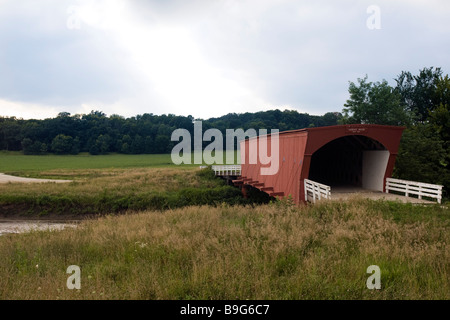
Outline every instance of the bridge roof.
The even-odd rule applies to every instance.
[[[402,133],[405,127],[399,126],[382,125],[374,124],[348,124],[342,125],[304,128],[279,132],[280,138],[291,136],[302,136],[308,140],[306,154],[311,154],[321,147],[325,144],[335,139],[342,137],[354,135],[362,135],[373,139],[383,144],[385,148],[394,154],[397,154],[399,144]],[[269,133],[270,134],[257,136],[245,139],[243,142],[247,140],[257,139],[261,137],[269,137],[273,134]]]
[[[369,128],[374,128],[380,130],[397,130],[402,131],[407,127],[399,126],[384,125],[372,124],[347,124],[343,125],[326,126],[318,127],[311,127],[299,129],[292,130],[288,130],[279,132],[279,135],[300,134],[300,133],[315,132],[344,129],[347,134],[355,134],[362,133],[366,132]],[[246,140],[258,138],[258,135],[257,137],[246,138]],[[270,132],[267,136],[271,136]]]

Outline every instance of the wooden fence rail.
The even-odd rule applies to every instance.
[[[224,176],[240,176],[241,174],[241,166],[239,165],[215,165],[211,167],[212,169],[215,173],[215,175]]]
[[[318,183],[314,181],[308,179],[304,179],[305,201],[308,201],[308,196],[312,197],[313,204],[314,203],[315,203],[317,198],[317,200],[321,200],[322,198],[329,199],[330,199],[331,195],[331,187],[323,184]]]
[[[438,185],[418,182],[396,179],[390,178],[386,178],[386,193],[389,193],[389,191],[395,191],[403,193],[408,197],[412,194],[417,195],[420,200],[423,197],[427,197],[437,199],[437,203],[441,203],[442,197],[442,191],[443,185]]]

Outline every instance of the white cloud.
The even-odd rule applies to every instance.
[[[58,113],[62,111],[54,107],[31,103],[11,101],[0,99],[0,116],[10,117],[14,117],[26,119],[41,119],[54,117],[58,115]]]
[[[194,36],[189,29],[177,24],[166,24],[159,22],[143,24],[142,21],[133,19],[133,14],[121,0],[112,4],[108,1],[107,11],[89,4],[79,7],[77,15],[82,22],[89,27],[107,30],[109,35],[119,47],[126,51],[129,58],[128,64],[130,72],[134,74],[134,79],[141,82],[138,86],[152,89],[138,93],[140,100],[134,99],[134,106],[155,100],[162,104],[168,112],[185,115],[192,114],[203,117],[217,116],[230,112],[240,111],[244,109],[259,110],[269,108],[270,104],[262,98],[248,86],[242,78],[231,78],[224,75],[230,70],[223,70],[208,63],[197,44]],[[114,105],[124,105],[120,101]]]

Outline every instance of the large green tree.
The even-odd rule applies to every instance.
[[[407,125],[410,121],[410,115],[406,112],[402,103],[402,96],[384,80],[381,82],[369,82],[367,76],[364,78],[358,78],[357,83],[350,82],[348,92],[349,90],[350,97],[344,105],[342,123],[382,124],[383,125]]]
[[[429,67],[431,68],[423,68],[417,75],[413,75],[410,71],[402,71],[400,75],[395,80],[397,84],[396,91],[402,96],[402,102],[407,110],[412,114],[415,121],[420,122],[425,122],[428,118],[429,112],[435,109],[439,104],[437,100],[436,91],[439,80],[442,76],[442,72],[441,68]]]
[[[439,184],[444,186],[444,195],[448,197],[448,188],[450,187],[449,152],[445,142],[441,138],[439,133],[435,130],[431,124],[428,123],[424,124],[418,124],[408,128],[404,131],[401,142],[394,171],[394,176],[401,179],[424,182],[435,184]]]
[[[69,136],[62,134],[58,134],[52,141],[51,147],[53,152],[57,154],[68,154],[72,153],[74,146],[74,139],[70,136]]]
[[[39,141],[34,141],[34,143],[31,139],[27,138],[24,138],[21,143],[24,155],[28,155],[32,154],[37,155],[42,154],[47,152],[47,146],[46,144]]]
[[[433,127],[439,134],[442,140],[446,141],[448,150],[450,148],[449,144],[450,140],[450,113],[449,109],[450,105],[450,79],[447,74],[445,77],[440,77],[436,84],[436,88],[434,96],[434,99],[436,106],[431,110],[429,112],[428,120]]]

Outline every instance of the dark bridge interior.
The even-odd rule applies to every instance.
[[[363,152],[367,150],[386,150],[382,144],[372,139],[365,136],[355,135],[350,135],[333,140],[319,149],[312,155],[308,179],[334,187],[339,186],[351,186],[362,187],[363,158]]]

